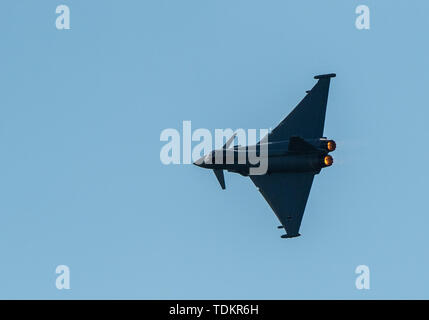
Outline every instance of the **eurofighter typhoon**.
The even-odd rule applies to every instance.
[[[291,238],[300,236],[299,231],[303,215],[314,177],[324,168],[333,165],[333,158],[328,154],[336,149],[336,144],[334,140],[327,139],[323,134],[330,81],[336,74],[326,74],[313,77],[318,81],[302,100],[278,126],[254,146],[236,146],[229,148],[234,139],[234,134],[221,149],[212,151],[194,163],[200,167],[213,170],[222,188],[225,189],[224,170],[241,174],[249,177],[257,187],[278,218],[281,224],[278,228],[283,228],[287,231],[281,238]],[[249,158],[252,151],[260,156],[261,161],[266,161],[266,169],[264,173],[255,172],[255,162]],[[263,149],[268,151],[263,153]]]

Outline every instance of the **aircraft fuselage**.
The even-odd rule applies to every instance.
[[[334,141],[323,138],[319,139],[308,139],[296,138],[306,143],[296,145],[296,141],[288,140],[243,147],[238,146],[228,149],[218,149],[211,152],[202,158],[198,160],[195,164],[203,168],[218,170],[226,170],[230,172],[235,172],[244,175],[249,175],[250,168],[256,168],[260,166],[262,161],[267,161],[267,173],[280,172],[310,172],[319,173],[322,168],[332,165],[333,159],[328,153],[335,150],[336,146]]]

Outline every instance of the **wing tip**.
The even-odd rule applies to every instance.
[[[331,78],[336,77],[336,74],[335,73],[332,73],[328,74],[323,74],[314,76],[314,79],[318,80],[319,79]]]
[[[289,238],[293,238],[298,237],[301,235],[298,233],[294,235],[290,235],[286,234],[281,236],[281,238],[285,239]]]

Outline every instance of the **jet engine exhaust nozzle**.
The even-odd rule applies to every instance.
[[[327,168],[327,166],[331,166],[333,164],[333,160],[332,156],[328,155],[326,155],[326,157],[325,155],[323,159],[323,163]]]
[[[335,150],[336,150],[336,144],[334,140],[329,140],[326,145],[326,149],[331,152]]]

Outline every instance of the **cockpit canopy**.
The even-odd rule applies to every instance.
[[[214,151],[211,152],[210,152],[205,156],[204,157],[204,163],[208,164],[212,164],[213,162],[214,155]]]

